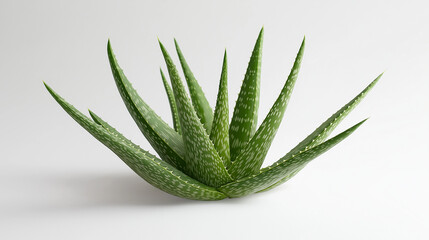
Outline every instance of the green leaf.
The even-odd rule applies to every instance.
[[[230,162],[229,133],[229,115],[228,98],[227,75],[227,54],[225,49],[222,70],[219,87],[216,105],[212,127],[212,131],[210,133],[210,138],[213,143],[215,148],[219,154],[223,161],[226,166],[229,166]]]
[[[162,70],[160,68],[160,72],[164,87],[168,98],[172,116],[174,128],[180,135],[181,133],[180,124],[178,116],[177,108],[175,100],[174,95],[170,86],[166,79]]]
[[[201,88],[189,67],[186,61],[176,40],[174,40],[176,49],[185,77],[188,87],[192,102],[194,108],[198,117],[209,135],[212,127],[213,117],[213,111],[208,102]]]
[[[68,114],[92,135],[115,153],[119,157],[134,171],[140,176],[152,185],[166,192],[179,197],[198,200],[219,200],[227,197],[215,189],[205,185],[191,178],[182,172],[178,170],[169,164],[161,160],[141,149],[123,136],[93,113],[92,115],[97,119],[97,123],[92,121],[68,103],[56,93],[45,83],[46,88],[54,98]]]
[[[375,85],[379,80],[383,74],[380,74],[377,78],[370,83],[367,87],[354,98],[335,113],[330,117],[323,123],[313,132],[302,141],[289,152],[285,156],[286,159],[293,155],[317,145],[324,141],[337,126],[361,101]],[[290,178],[285,178],[280,181],[274,185],[269,188],[271,189],[280,185],[288,180]]]
[[[305,165],[301,166],[303,167],[299,167],[283,178],[279,181],[269,187],[259,191],[256,192],[258,193],[265,192],[270,190],[284,183],[296,175],[301,169],[305,167]]]
[[[365,120],[364,120],[343,132],[321,144],[300,153],[293,155],[289,158],[282,158],[270,166],[260,171],[258,174],[244,178],[238,180],[220,187],[217,189],[230,197],[240,197],[263,190],[280,180],[280,179],[294,175],[300,170],[309,162],[328,150],[347,137],[359,127]]]
[[[280,94],[262,123],[252,138],[244,148],[232,164],[229,170],[230,173],[233,178],[237,179],[257,173],[260,169],[280,125],[287,106],[296,81],[299,71],[305,47],[305,38],[304,38],[290,73],[284,86]]]
[[[185,170],[185,162],[184,160],[185,156],[183,140],[181,136],[158,116],[141,98],[128,80],[119,66],[111,47],[110,41],[109,40],[107,50],[112,72],[118,89],[123,100],[128,110],[141,131],[152,146],[162,159],[181,170]]]
[[[185,158],[186,164],[186,172],[192,177],[209,186],[217,187],[232,181],[232,180],[227,171],[223,162],[206,132],[191,104],[177,70],[171,58],[161,42],[159,42],[169,73],[173,91],[175,96],[184,144],[187,153]]]
[[[93,112],[90,110],[88,110],[91,117],[95,123],[101,126],[112,135],[118,139],[116,140],[119,140],[132,147],[136,149],[140,149],[140,146],[139,146],[135,144],[125,137],[114,128],[108,124],[108,123],[103,120]],[[62,100],[62,102],[65,102],[65,100]]]
[[[262,27],[252,53],[244,79],[241,88],[234,110],[230,126],[230,147],[231,161],[234,161],[241,151],[251,138],[255,132],[257,124],[259,103],[260,82],[262,50],[263,34],[264,30]]]

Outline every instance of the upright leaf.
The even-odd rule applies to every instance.
[[[141,131],[152,146],[161,158],[181,170],[185,170],[185,166],[184,157],[185,159],[184,145],[181,136],[158,116],[141,98],[128,80],[119,66],[113,52],[109,40],[107,50],[112,72],[118,89],[123,100],[128,110]]]
[[[208,102],[201,88],[189,67],[186,61],[176,40],[174,40],[176,49],[185,77],[191,97],[192,103],[197,115],[209,135],[211,130],[213,119],[213,111]]]
[[[185,159],[186,163],[186,172],[192,177],[210,186],[217,187],[232,181],[232,180],[227,171],[223,162],[206,132],[203,126],[199,120],[193,107],[192,106],[176,68],[171,58],[161,42],[159,42],[169,73],[178,110],[183,139],[186,151],[186,155]]]
[[[281,179],[295,174],[309,162],[328,150],[347,137],[359,127],[365,120],[364,120],[329,140],[323,143],[298,154],[294,155],[289,158],[282,158],[270,166],[260,171],[258,174],[244,178],[238,180],[220,187],[217,189],[230,197],[241,197],[264,189],[275,183]]]
[[[259,127],[255,134],[249,142],[240,153],[229,169],[231,176],[236,179],[257,173],[261,167],[278,129],[282,120],[284,114],[292,92],[298,75],[305,47],[305,38],[304,38],[290,73],[284,86],[280,94],[262,123]]]
[[[205,185],[191,178],[167,163],[157,158],[146,151],[143,150],[124,137],[113,128],[94,114],[91,115],[97,119],[97,123],[92,121],[64,100],[49,87],[45,84],[46,88],[54,98],[68,114],[92,135],[110,149],[130,167],[134,171],[141,177],[154,186],[166,192],[179,197],[198,200],[219,200],[226,197],[224,194],[211,187]]]
[[[230,126],[230,147],[231,161],[234,161],[242,149],[249,141],[255,132],[257,124],[259,103],[260,83],[262,49],[262,46],[264,29],[262,27],[252,53],[244,79],[241,88],[234,110]]]
[[[229,166],[230,162],[229,134],[229,120],[228,97],[227,74],[227,55],[225,50],[222,70],[219,87],[216,105],[212,127],[210,134],[210,138],[213,143],[215,148],[224,162],[225,166]]]
[[[175,100],[174,95],[171,88],[169,83],[167,81],[162,70],[160,68],[160,72],[164,87],[168,98],[172,116],[174,128],[180,135],[181,133],[180,124],[178,116],[177,108]]]
[[[293,155],[305,150],[313,147],[323,142],[338,125],[362,100],[375,85],[379,80],[383,74],[380,74],[377,78],[370,83],[367,87],[354,98],[335,113],[324,122],[314,131],[296,146],[289,152],[285,156],[286,159]],[[286,177],[275,184],[266,190],[268,190],[280,185],[290,179]]]

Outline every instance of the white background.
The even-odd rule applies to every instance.
[[[1,150],[0,173],[0,239],[288,239],[429,239],[429,169],[429,153],[427,136],[429,132],[429,18],[427,1],[140,1],[2,1],[0,5],[0,142]],[[302,38],[306,36],[307,46],[300,75],[284,119],[265,164],[275,161],[306,136],[324,120],[359,92],[382,71],[386,72],[377,86],[337,129],[336,133],[365,118],[371,117],[361,128],[346,140],[310,164],[291,181],[272,191],[243,198],[211,202],[190,201],[171,196],[154,188],[139,178],[112,153],[88,134],[61,109],[43,87],[42,80],[82,111],[90,108],[142,147],[152,150],[130,117],[116,89],[107,61],[106,44],[109,37],[121,66],[140,94],[168,123],[172,123],[167,100],[159,75],[159,66],[165,69],[157,41],[157,36],[173,54],[173,37],[177,38],[188,61],[213,107],[215,102],[224,48],[228,50],[230,109],[234,105],[253,45],[262,25],[265,29],[261,86],[260,119],[265,116],[287,77]]]

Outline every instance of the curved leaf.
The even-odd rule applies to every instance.
[[[118,89],[123,100],[128,110],[141,131],[152,146],[162,159],[181,170],[185,170],[185,162],[184,160],[185,156],[183,140],[181,136],[158,116],[141,98],[128,80],[119,66],[111,47],[110,41],[109,40],[107,50],[112,72]]]
[[[226,197],[224,194],[211,187],[205,185],[189,177],[169,164],[142,150],[128,140],[106,123],[99,118],[94,114],[92,114],[100,125],[92,121],[68,103],[52,90],[49,86],[45,84],[46,88],[54,98],[68,114],[92,135],[110,149],[128,165],[133,170],[140,176],[152,185],[166,192],[179,197],[198,200],[219,200]]]
[[[97,124],[101,126],[112,135],[118,139],[116,140],[119,140],[132,147],[136,149],[140,149],[140,151],[144,151],[145,153],[149,154],[149,152],[142,150],[139,146],[135,144],[131,141],[125,137],[114,128],[108,124],[108,123],[103,120],[93,112],[90,110],[88,110],[91,117],[93,121]],[[66,104],[64,99],[61,99],[62,104]],[[78,110],[72,110],[75,112]],[[58,95],[55,97],[59,97]],[[71,107],[71,106],[72,105],[68,106]],[[73,113],[76,114],[78,113]]]

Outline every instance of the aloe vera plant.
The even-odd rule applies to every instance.
[[[331,148],[354,132],[365,120],[360,122],[337,135],[327,140],[328,136],[351,110],[360,102],[379,80],[381,74],[354,98],[330,117],[307,137],[274,164],[261,169],[265,157],[280,125],[297,78],[305,48],[305,37],[302,43],[290,73],[279,95],[262,123],[257,128],[261,65],[263,34],[262,28],[255,44],[234,110],[231,123],[229,119],[227,80],[227,55],[225,50],[216,105],[213,111],[176,41],[175,46],[189,91],[189,95],[169,54],[161,42],[159,44],[167,66],[170,84],[161,69],[160,73],[170,104],[173,121],[173,128],[161,119],[141,98],[128,80],[119,66],[109,40],[107,50],[111,69],[118,89],[127,108],[140,130],[159,156],[155,156],[133,143],[93,112],[89,112],[91,118],[84,115],[67,102],[45,83],[47,90],[68,114],[97,139],[110,149],[141,177],[154,186],[166,192],[179,197],[198,200],[216,200],[246,196],[253,193],[269,190],[285,182],[296,174],[309,162]]]

